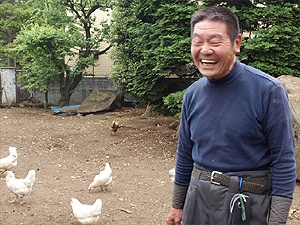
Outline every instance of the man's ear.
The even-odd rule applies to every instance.
[[[236,38],[234,42],[234,46],[237,54],[238,52],[239,54],[241,45],[242,38],[241,34],[239,34]]]

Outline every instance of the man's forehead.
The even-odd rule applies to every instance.
[[[218,20],[203,20],[201,21],[200,21],[196,23],[195,24],[194,29],[198,28],[205,29],[217,28],[222,29],[226,28],[226,23],[222,21]]]
[[[192,35],[202,35],[206,34],[212,36],[218,37],[223,36],[227,34],[227,28],[225,23],[221,21],[217,21],[203,20],[205,21],[200,21],[195,24]]]
[[[219,34],[209,34],[208,37],[212,39],[213,38],[217,38],[222,39],[223,37],[223,35]],[[203,38],[203,36],[202,35],[197,33],[193,33],[192,38],[197,38],[195,37]]]

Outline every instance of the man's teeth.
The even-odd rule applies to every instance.
[[[218,62],[214,60],[201,60],[201,63],[205,65],[211,64],[215,64]]]

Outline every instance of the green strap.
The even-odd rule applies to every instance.
[[[246,220],[246,216],[244,203],[242,195],[239,195],[241,207],[241,212],[242,220],[245,221]]]

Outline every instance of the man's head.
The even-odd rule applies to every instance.
[[[211,7],[209,8],[201,9],[194,14],[191,20],[191,27],[192,29],[191,34],[192,38],[191,51],[194,61],[201,74],[211,79],[220,79],[226,76],[232,69],[236,60],[236,53],[240,52],[241,38],[237,17],[228,9],[221,7]]]
[[[217,21],[224,22],[227,28],[227,32],[230,37],[232,43],[233,43],[236,37],[240,34],[240,30],[238,18],[237,17],[233,12],[226,8],[222,7],[207,7],[209,8],[204,8],[199,10],[194,13],[191,19],[191,34],[193,34],[194,28],[196,23],[206,20],[213,21]]]

